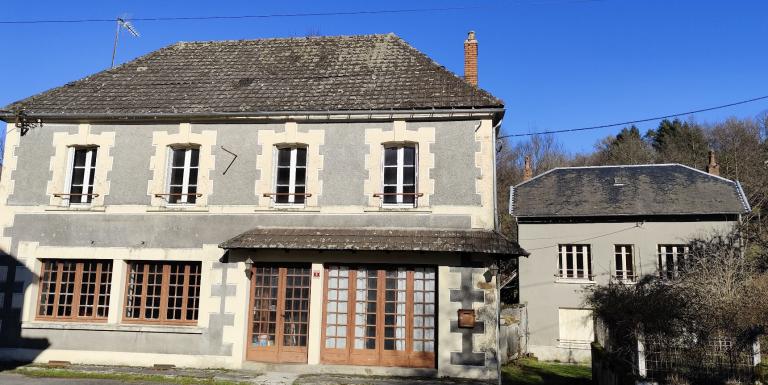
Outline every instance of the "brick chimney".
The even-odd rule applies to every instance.
[[[478,43],[475,37],[475,31],[469,31],[468,36],[464,43],[464,79],[471,84],[477,86],[478,84],[478,64],[477,60],[478,54]]]
[[[531,179],[532,177],[533,172],[531,164],[531,160],[530,156],[525,156],[524,164],[523,181],[527,181]]]
[[[709,153],[709,161],[707,167],[707,171],[708,173],[713,175],[718,176],[720,175],[719,170],[719,166],[716,161],[715,154],[714,150],[710,150]]]

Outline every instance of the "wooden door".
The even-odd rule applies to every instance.
[[[310,292],[311,269],[309,265],[296,265],[285,267],[270,265],[253,266],[251,282],[249,338],[246,356],[248,360],[264,362],[285,363],[307,363],[307,342]]]

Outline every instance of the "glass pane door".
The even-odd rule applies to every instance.
[[[309,312],[311,269],[309,265],[284,267],[266,265],[253,267],[251,281],[251,324],[249,344],[247,351],[247,360],[267,362],[304,363],[307,359],[307,343]]]
[[[279,282],[279,271],[277,267],[254,267],[254,272],[252,276],[252,284],[253,288],[252,297],[252,333],[251,344],[260,347],[268,347],[275,346],[276,341],[277,321],[278,290]]]

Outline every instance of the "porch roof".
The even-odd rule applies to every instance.
[[[296,249],[329,250],[390,251],[464,252],[521,256],[529,254],[516,243],[495,231],[487,230],[424,229],[341,228],[291,228],[259,227],[240,234],[220,244],[219,247],[226,249]]]

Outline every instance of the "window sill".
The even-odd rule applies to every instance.
[[[363,212],[402,212],[423,213],[431,213],[432,211],[430,208],[414,207],[392,206],[390,207],[385,206],[383,207],[370,207],[364,208]]]
[[[597,284],[597,282],[593,280],[583,279],[572,279],[560,278],[556,278],[554,283],[575,284],[588,284],[592,285]]]
[[[267,208],[259,208],[254,210],[254,212],[319,212],[321,211],[319,207],[294,206],[287,206],[274,206]]]
[[[79,212],[106,212],[106,206],[46,206],[44,211],[61,211],[74,212],[72,211]]]
[[[30,330],[76,330],[99,331],[133,332],[154,333],[185,334],[203,334],[203,329],[196,326],[166,326],[144,325],[137,325],[92,323],[58,322],[49,322],[38,321],[34,322],[23,322],[20,328]]]
[[[207,207],[191,206],[183,206],[158,206],[148,207],[145,212],[205,212],[209,212],[209,209]]]

